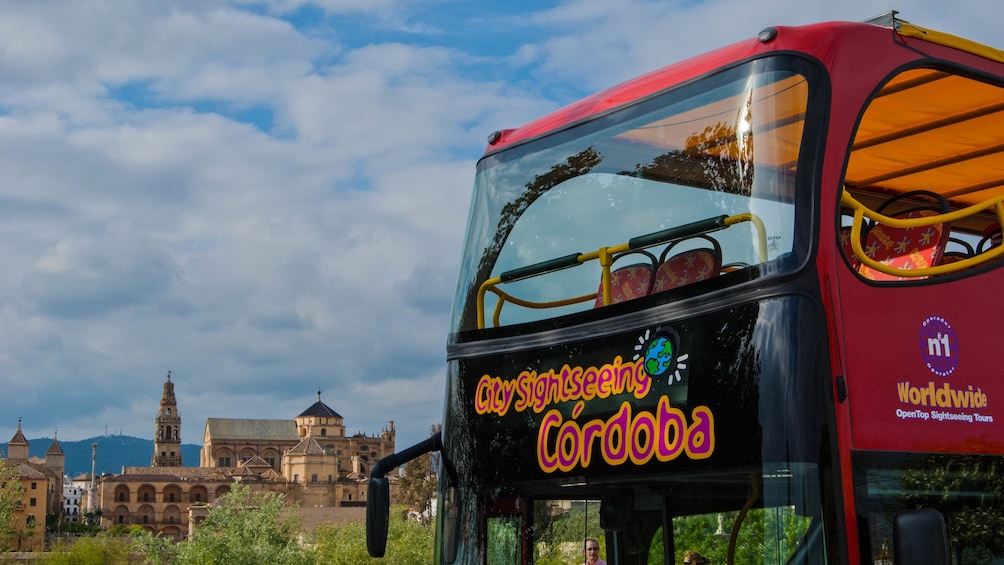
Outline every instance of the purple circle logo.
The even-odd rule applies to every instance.
[[[947,377],[954,373],[958,365],[959,355],[959,348],[956,335],[950,324],[943,318],[939,316],[931,316],[922,323],[919,335],[919,345],[922,359],[926,366],[933,374],[943,377]]]

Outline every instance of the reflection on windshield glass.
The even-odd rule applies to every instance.
[[[943,514],[950,532],[950,549],[955,563],[998,563],[1004,561],[1004,473],[996,457],[975,455],[871,453],[863,452],[856,455],[854,462],[855,482],[859,516],[869,524],[863,541],[863,552],[872,555],[886,554],[892,563],[893,520],[899,511],[923,508],[936,508]]]
[[[633,238],[711,218],[750,214],[762,219],[764,234],[756,234],[753,224],[736,225],[719,232],[722,257],[711,276],[777,259],[793,250],[795,168],[803,130],[808,88],[804,77],[791,71],[770,70],[769,63],[755,62],[708,80],[693,92],[683,89],[541,140],[483,159],[479,166],[458,291],[458,321],[466,330],[477,326],[473,309],[480,284],[494,276],[572,254],[585,254],[628,243]],[[520,281],[522,286],[503,289],[516,299],[512,302],[528,301],[501,317],[501,326],[553,317],[594,307],[586,295],[596,295],[600,279],[600,263],[593,261],[558,275],[547,274]],[[759,252],[757,238],[765,239],[770,249],[766,259]],[[658,258],[661,248],[648,250]]]
[[[618,482],[534,484],[531,493],[519,494],[519,487],[498,489],[484,522],[486,530],[485,563],[504,565],[521,563],[520,558],[539,565],[560,565],[584,563],[586,546],[598,547],[599,559],[624,565],[666,565],[683,562],[686,552],[696,552],[715,563],[799,564],[805,565],[826,563],[824,531],[820,505],[818,467],[813,464],[766,465],[770,472],[706,474],[671,477],[628,486]]]
[[[603,531],[599,524],[599,505],[598,501],[582,500],[536,500],[533,507],[535,520],[533,532],[534,563],[544,564],[583,563],[584,559],[584,540],[589,537],[598,541],[600,559],[606,559]]]
[[[810,464],[783,466],[769,465],[780,470],[765,473],[708,475],[696,482],[666,476],[643,487],[595,484],[581,485],[592,493],[603,493],[597,498],[550,498],[540,495],[531,499],[515,498],[510,512],[487,517],[486,563],[502,565],[520,563],[520,551],[525,551],[536,565],[566,565],[586,562],[585,547],[598,547],[600,560],[631,565],[665,565],[684,562],[685,553],[700,555],[714,563],[759,564],[826,564],[817,466]]]
[[[635,237],[712,218],[753,212],[764,224],[768,261],[791,251],[793,243],[794,207],[789,203],[766,200],[752,200],[744,196],[609,174],[591,174],[573,178],[543,195],[520,217],[499,254],[490,276],[498,276],[507,271],[574,253],[582,253],[626,243]],[[673,254],[707,246],[708,237],[720,248],[719,268],[756,265],[763,262],[760,256],[760,235],[755,224],[744,222],[708,234],[704,237],[658,245],[647,249],[652,256],[653,270],[657,271],[665,249],[673,243]],[[538,303],[597,293],[602,275],[599,261],[590,261],[574,268],[522,280],[505,287],[505,292],[524,300]],[[502,319],[503,326],[593,308],[595,303],[587,301],[548,311],[524,308],[507,308]],[[615,267],[635,263],[637,258],[615,262]],[[489,312],[496,306],[491,296],[485,306]]]
[[[486,565],[520,565],[520,555],[521,537],[520,533],[521,525],[518,517],[490,517],[487,522],[488,543],[486,553]]]

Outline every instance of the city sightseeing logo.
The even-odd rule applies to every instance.
[[[659,377],[668,374],[668,385],[682,380],[681,372],[687,369],[688,354],[677,354],[679,347],[679,336],[671,330],[665,329],[659,329],[654,332],[647,330],[638,339],[639,344],[634,347],[636,353],[633,358],[636,362],[643,359],[645,372],[652,377]]]
[[[919,345],[922,359],[928,369],[934,374],[941,377],[947,377],[953,374],[957,368],[959,360],[959,349],[957,337],[950,324],[942,316],[929,316],[921,325],[919,336]]]
[[[504,417],[510,413],[541,414],[537,432],[537,459],[540,469],[546,473],[569,472],[577,468],[587,469],[600,459],[610,466],[629,464],[640,466],[653,461],[668,462],[682,456],[694,460],[705,459],[713,455],[716,440],[714,414],[707,405],[694,406],[687,414],[671,404],[669,396],[661,394],[656,398],[648,398],[654,382],[665,380],[669,384],[682,381],[689,356],[679,352],[680,337],[670,329],[658,329],[639,336],[633,359],[629,362],[617,355],[607,363],[583,366],[572,364],[539,371],[528,368],[513,377],[484,374],[477,383],[474,398],[474,409],[478,415]],[[614,414],[601,417],[588,417],[587,405],[613,397],[622,398]]]

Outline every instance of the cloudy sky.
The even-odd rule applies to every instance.
[[[0,3],[0,396],[0,442],[12,437],[21,416],[26,436],[77,440],[112,432],[152,439],[162,385],[169,370],[176,385],[184,443],[201,443],[206,417],[291,419],[314,402],[317,394],[344,417],[348,433],[378,433],[394,419],[400,449],[422,439],[442,415],[446,332],[475,164],[491,131],[513,127],[614,83],[713,48],[754,36],[763,27],[836,19],[861,20],[895,7],[911,22],[1004,48],[995,18],[999,0],[808,1],[804,0],[505,0],[316,0],[233,1],[25,0]]]

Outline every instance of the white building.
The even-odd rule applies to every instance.
[[[82,519],[83,509],[83,498],[90,484],[90,474],[84,474],[71,479],[66,475],[64,475],[63,484],[63,504],[62,513],[66,520],[79,523]]]

